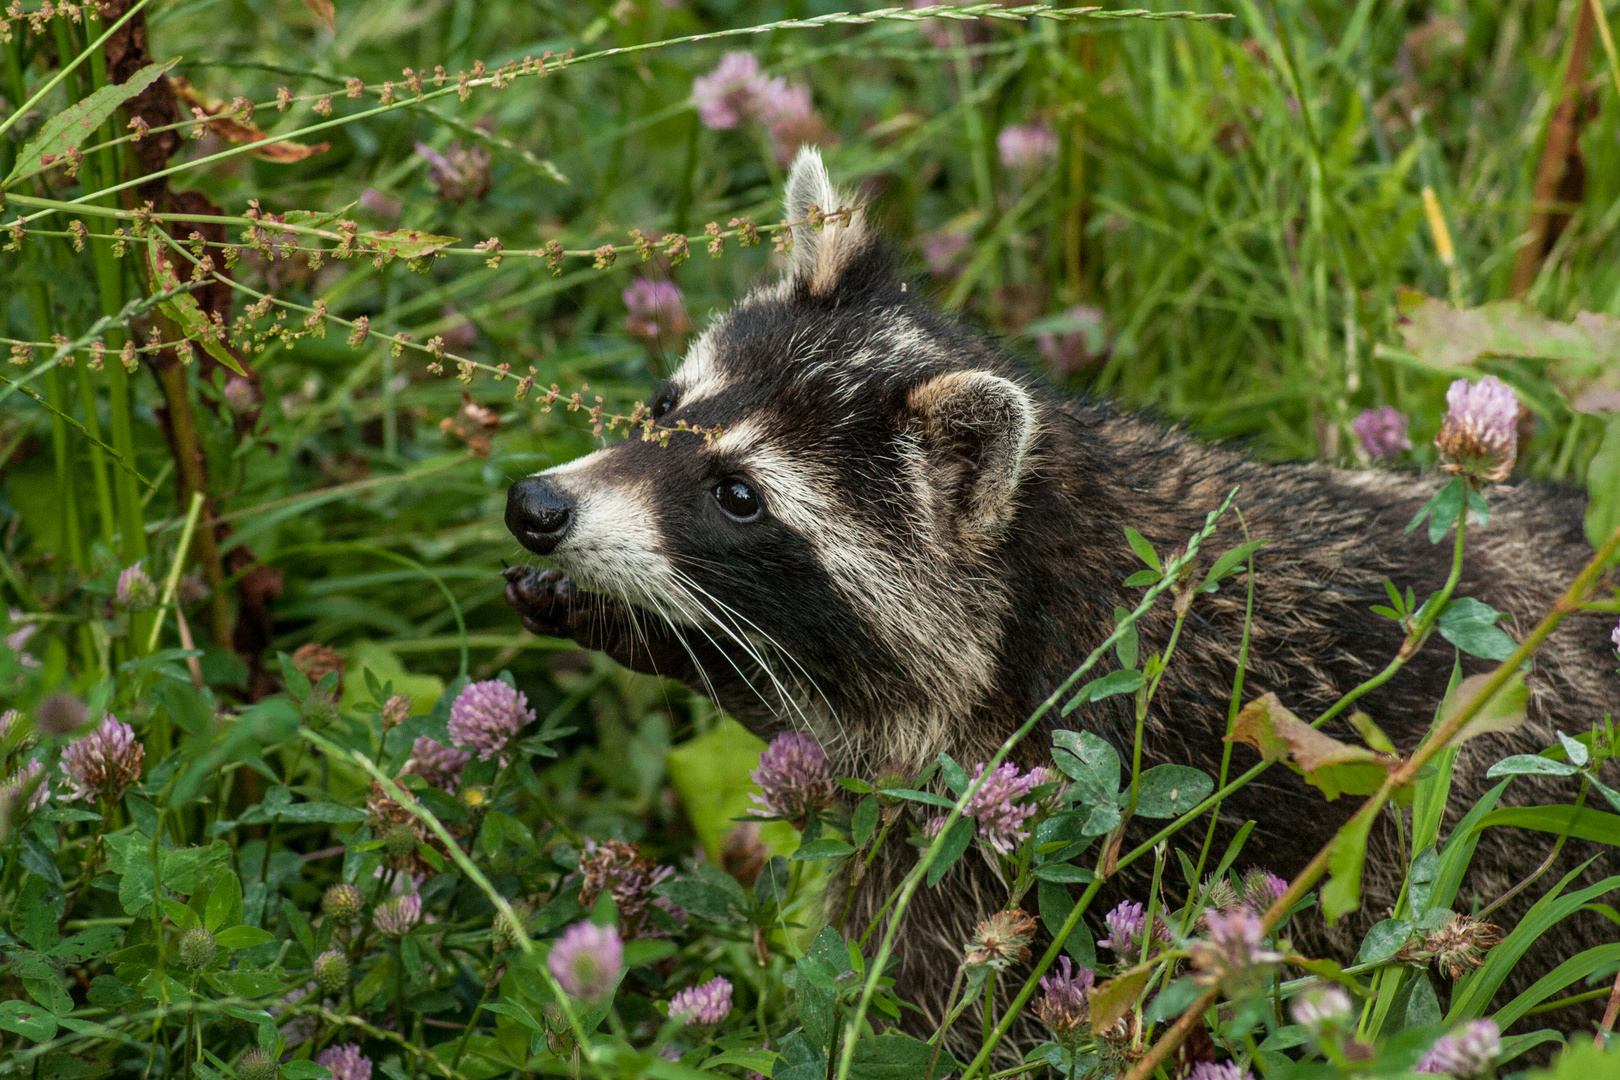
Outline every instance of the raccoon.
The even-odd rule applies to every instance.
[[[1182,545],[1235,486],[1242,520],[1229,512],[1204,550],[1217,554],[1251,536],[1267,541],[1255,558],[1255,600],[1244,697],[1271,692],[1308,718],[1387,663],[1401,646],[1401,628],[1368,609],[1383,601],[1385,578],[1426,596],[1445,582],[1452,548],[1402,531],[1441,477],[1265,463],[1100,401],[1067,399],[986,339],[922,303],[898,273],[892,252],[857,212],[819,229],[795,224],[789,270],[714,320],[651,402],[658,423],[720,429],[716,439],[677,434],[667,445],[631,439],[513,483],[505,523],[521,545],[556,565],[507,569],[507,598],[532,632],[570,638],[635,670],[674,678],[706,695],[764,738],[791,728],[819,740],[838,776],[914,775],[944,751],[969,768],[988,757],[1113,629],[1115,606],[1135,607],[1142,593],[1125,582],[1141,566],[1123,537],[1130,525],[1162,552]],[[1576,489],[1520,482],[1491,489],[1489,525],[1472,533],[1458,596],[1475,596],[1511,616],[1510,633],[1525,632],[1592,555],[1581,526],[1584,498]],[[1243,588],[1197,597],[1148,718],[1143,766],[1174,761],[1217,771],[1245,614]],[[1535,751],[1620,709],[1620,683],[1599,615],[1571,616],[1536,658],[1531,721],[1517,732],[1468,742],[1458,762],[1452,807],[1466,809],[1486,789],[1485,768],[1507,753]],[[969,857],[908,912],[898,985],[931,1030],[975,921],[1004,904],[1006,889]],[[1221,806],[1222,830],[1255,821],[1243,858],[1288,876],[1302,868],[1361,801],[1329,801],[1286,768],[1273,768]],[[1452,673],[1455,654],[1438,639],[1360,704],[1404,751],[1422,739]],[[1363,914],[1328,932],[1294,920],[1295,948],[1348,958],[1364,930],[1394,903],[1401,862],[1393,826],[1373,840]],[[1552,849],[1550,836],[1494,828],[1485,833],[1460,908],[1475,894],[1486,904],[1530,874]],[[784,196],[790,222],[849,204],[808,148],[794,162]],[[1106,737],[1129,761],[1135,721],[1128,697],[1095,701],[1060,721]],[[856,913],[870,916],[917,856],[899,842],[859,886]],[[1163,648],[1175,616],[1163,603],[1138,624],[1147,648]],[[1542,942],[1551,963],[1584,947],[1567,921]],[[1013,752],[1026,768],[1050,759],[1050,725]],[[1146,859],[1111,883],[1112,894],[1145,896]],[[1517,781],[1509,793],[1530,801],[1567,801],[1570,794]],[[1233,766],[1246,769],[1257,757],[1238,745]],[[1464,673],[1490,668],[1463,657]]]

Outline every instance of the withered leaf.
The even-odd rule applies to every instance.
[[[236,145],[259,144],[251,152],[255,157],[280,163],[293,163],[326,151],[331,146],[328,141],[310,145],[287,139],[274,140],[250,121],[244,120],[239,113],[232,111],[229,103],[210,98],[196,90],[184,77],[174,76],[169,79],[178,97],[189,106],[202,111],[209,129],[226,141]]]
[[[1281,761],[1301,774],[1331,801],[1341,794],[1372,794],[1383,784],[1389,769],[1401,763],[1397,756],[1341,742],[1313,728],[1284,707],[1274,693],[1268,693],[1246,705],[1237,716],[1232,734],[1225,741],[1246,743],[1256,748],[1265,761]]]
[[[303,0],[304,5],[325,23],[330,31],[335,32],[335,5],[333,0]]]
[[[1480,712],[1476,713],[1452,739],[1452,743],[1456,744],[1487,733],[1511,731],[1520,726],[1526,719],[1529,694],[1521,673],[1516,671]],[[1468,703],[1490,678],[1491,674],[1478,674],[1462,680],[1442,702],[1439,719],[1441,724],[1447,723],[1462,707]]]
[[[1577,412],[1620,412],[1620,318],[1601,313],[1579,312],[1570,323],[1549,319],[1516,300],[1495,301],[1463,311],[1414,290],[1402,288],[1396,293],[1401,319],[1399,328],[1406,348],[1428,364],[1442,368],[1471,364],[1482,357],[1523,357],[1549,360],[1547,372]]]
[[[1151,967],[1144,966],[1129,971],[1092,988],[1088,993],[1090,1021],[1093,1034],[1100,1034],[1107,1031],[1129,1013],[1150,979],[1153,971]]]

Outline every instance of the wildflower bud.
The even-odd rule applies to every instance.
[[[275,1058],[268,1052],[258,1047],[252,1047],[243,1053],[237,1061],[235,1069],[240,1080],[276,1080],[279,1075],[279,1066]]]
[[[384,835],[384,848],[390,858],[396,861],[406,859],[415,853],[419,840],[415,831],[409,825],[397,824],[390,827]]]
[[[598,927],[587,920],[576,924],[563,933],[554,946],[548,959],[548,969],[568,994],[585,999],[600,999],[613,991],[623,965],[623,944],[614,927]]]
[[[69,799],[90,798],[109,804],[118,802],[129,787],[139,780],[144,760],[144,748],[128,725],[109,715],[91,733],[69,745],[62,755],[62,762],[72,789]]]
[[[486,761],[501,754],[524,726],[534,721],[535,715],[528,705],[525,695],[500,680],[469,682],[452,704],[448,730],[453,742],[457,745],[477,752],[480,761]]]
[[[409,719],[411,711],[411,703],[405,696],[396,694],[392,696],[385,702],[381,711],[381,720],[384,731],[388,731]]]
[[[358,1044],[353,1043],[331,1045],[317,1057],[316,1064],[323,1066],[330,1071],[334,1080],[371,1080],[373,1065],[371,1059],[363,1054]]]
[[[1343,1029],[1354,1014],[1354,1006],[1347,994],[1337,986],[1315,986],[1307,989],[1292,999],[1290,1010],[1294,1022],[1306,1029],[1313,1038],[1317,1038],[1327,1031]]]
[[[991,770],[965,808],[965,813],[977,821],[981,836],[990,847],[1002,855],[1011,855],[1031,834],[1023,827],[1040,807],[1026,799],[1032,790],[1049,779],[1051,775],[1041,767],[1022,774],[1014,764],[1006,763]],[[978,763],[973,776],[974,781],[985,775],[986,763]]]
[[[1024,125],[1009,125],[1002,128],[997,137],[997,148],[1003,166],[1011,170],[1024,173],[1036,173],[1050,159],[1056,155],[1058,148],[1057,140],[1050,127],[1043,123]]]
[[[351,972],[351,965],[346,955],[341,950],[331,949],[320,954],[312,967],[315,980],[322,990],[329,994],[338,995],[347,987]]]
[[[724,1020],[731,1010],[733,986],[725,977],[716,977],[709,982],[682,990],[671,999],[669,1008],[671,1019],[678,1018],[691,1026],[713,1026]]]
[[[1454,381],[1446,393],[1448,408],[1435,443],[1443,458],[1442,469],[1471,477],[1484,482],[1500,482],[1508,476],[1516,459],[1517,443],[1518,400],[1512,389],[1493,376],[1486,376],[1471,386],[1465,378]]]
[[[420,736],[414,742],[411,756],[401,769],[401,773],[421,776],[428,785],[451,794],[455,793],[458,787],[462,770],[472,756],[469,752],[448,747],[427,736]]]
[[[475,810],[481,809],[486,805],[488,797],[487,789],[478,785],[470,785],[460,791],[460,800],[467,808]]]
[[[964,962],[970,966],[986,966],[998,971],[1003,970],[1015,962],[1027,962],[1031,956],[1028,946],[1035,934],[1036,924],[1027,913],[1017,908],[996,912],[978,924],[973,937],[966,945]]]
[[[1131,962],[1141,951],[1141,941],[1146,925],[1146,917],[1143,905],[1139,902],[1123,901],[1104,916],[1109,935],[1097,943],[1112,950],[1120,956],[1122,963]],[[1160,933],[1161,926],[1156,918],[1154,930],[1148,943],[1149,951],[1155,941],[1163,940],[1165,936]]]
[[[1480,1019],[1471,1022],[1459,1031],[1439,1039],[1420,1061],[1415,1070],[1420,1073],[1437,1074],[1448,1074],[1456,1080],[1468,1080],[1489,1075],[1502,1051],[1500,1030],[1494,1020]]]
[[[517,930],[522,929],[524,937],[527,933],[527,925],[533,913],[532,905],[522,900],[511,901],[511,906],[518,919],[517,927],[503,912],[497,912],[492,929],[491,947],[493,952],[498,954],[517,946],[520,936]]]
[[[224,400],[234,413],[243,413],[252,410],[257,404],[257,395],[251,382],[239,376],[233,376],[227,381],[223,391]]]
[[[1066,955],[1059,958],[1059,967],[1039,982],[1043,996],[1035,1004],[1036,1015],[1052,1034],[1055,1040],[1072,1051],[1086,1033],[1089,1016],[1089,994],[1094,982],[1094,972],[1090,968],[1072,966],[1070,958]]]
[[[355,885],[347,883],[339,883],[331,886],[324,892],[321,903],[322,909],[328,918],[340,923],[353,922],[361,912],[363,901],[359,890]]]
[[[1237,903],[1239,899],[1237,891],[1225,876],[1207,878],[1203,887],[1206,898],[1206,910],[1219,911],[1227,909]]]
[[[1408,433],[1409,419],[1390,405],[1381,408],[1365,410],[1350,424],[1360,443],[1362,450],[1371,458],[1393,458],[1403,451],[1410,450],[1412,446]]]
[[[1242,880],[1242,902],[1257,915],[1262,915],[1288,891],[1288,881],[1262,868],[1256,867],[1249,870]]]
[[[1265,929],[1261,918],[1245,907],[1238,906],[1225,913],[1209,913],[1206,920],[1210,937],[1193,943],[1190,952],[1193,965],[1198,972],[1195,977],[1201,986],[1220,985],[1230,998],[1239,999],[1246,995],[1265,974],[1268,967],[1284,960],[1283,954],[1263,947]]]
[[[748,810],[751,815],[784,818],[802,830],[809,818],[832,803],[835,792],[825,754],[818,744],[804,735],[790,732],[776,737],[760,755],[758,766],[749,776],[761,789],[761,794],[751,794],[750,799],[758,805]]]
[[[1454,915],[1446,923],[1428,934],[1422,945],[1421,953],[1433,957],[1446,976],[1455,981],[1482,963],[1486,952],[1501,940],[1501,930],[1494,925],[1469,916]]]
[[[178,951],[181,961],[188,970],[196,971],[208,965],[215,957],[217,948],[214,936],[204,927],[199,925],[186,930],[179,940]]]
[[[398,897],[377,906],[373,913],[373,922],[379,931],[387,935],[397,937],[404,936],[420,922],[421,914],[421,898],[417,893]]]
[[[158,591],[153,581],[141,565],[138,563],[124,569],[119,575],[116,586],[116,599],[118,606],[132,613],[144,611],[155,605],[158,599]]]
[[[46,737],[65,736],[76,731],[84,725],[88,715],[85,705],[77,698],[64,692],[58,692],[45,699],[38,707],[35,720],[35,731]]]
[[[583,876],[579,901],[586,908],[592,907],[601,893],[606,891],[611,893],[627,936],[634,936],[645,916],[648,905],[653,900],[652,889],[672,874],[670,867],[659,867],[643,856],[636,845],[615,839],[599,842],[587,840],[578,866]]]

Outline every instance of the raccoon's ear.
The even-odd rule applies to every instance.
[[[940,375],[912,390],[909,403],[919,429],[930,478],[956,528],[968,539],[991,540],[1000,534],[1016,507],[1015,492],[1025,473],[1037,426],[1037,410],[1030,394],[1013,381],[987,371],[962,371]]]
[[[812,297],[830,298],[837,292],[841,282],[870,245],[862,215],[858,210],[851,212],[848,220],[824,224],[818,229],[806,222],[814,211],[827,215],[853,205],[851,197],[834,189],[817,148],[806,146],[800,149],[795,159],[785,188],[784,207],[787,221],[807,223],[792,225],[791,279]]]

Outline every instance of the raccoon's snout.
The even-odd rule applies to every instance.
[[[525,548],[542,555],[550,554],[567,534],[574,518],[572,500],[543,477],[530,476],[516,482],[509,489],[505,518],[506,526]]]

